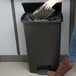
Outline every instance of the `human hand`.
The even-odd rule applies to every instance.
[[[51,10],[52,7],[57,3],[59,3],[63,1],[64,0],[49,0],[45,2],[42,7],[46,10]]]

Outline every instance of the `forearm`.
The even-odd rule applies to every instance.
[[[51,10],[51,9],[56,3],[60,3],[64,0],[50,0],[46,1],[43,5],[43,6],[45,9],[46,10]]]
[[[63,1],[64,0],[48,0],[48,1],[56,3],[59,3]]]
[[[59,3],[63,1],[64,0],[56,0],[58,4]]]

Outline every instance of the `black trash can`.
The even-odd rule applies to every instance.
[[[61,27],[61,23],[63,20],[62,14],[61,12],[61,8],[62,4],[60,3],[56,4],[53,8],[55,9],[55,12],[46,19],[39,20],[35,20],[30,18],[29,14],[36,10],[37,8],[43,4],[44,3],[22,3],[23,7],[25,11],[26,12],[22,15],[21,20],[24,25],[22,26],[24,26],[25,36],[27,49],[27,53],[29,64],[29,68],[30,72],[35,73],[43,74],[47,74],[47,71],[50,70],[55,71],[57,68],[59,64],[60,56],[60,41]]]

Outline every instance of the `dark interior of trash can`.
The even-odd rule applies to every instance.
[[[30,21],[34,21],[36,19],[34,18],[33,18],[31,14],[38,8],[42,5],[44,4],[42,3],[22,3],[23,8],[25,12],[21,18],[22,23],[24,21],[29,22]],[[55,4],[53,8],[55,9],[55,12],[47,18],[43,20],[45,21],[46,19],[46,21],[55,22],[62,22],[63,21],[63,17],[61,11],[61,9],[62,3],[57,3],[56,6]],[[40,20],[40,19],[39,18],[39,20]]]
[[[22,5],[24,9],[25,12],[33,12],[42,5],[44,4],[42,3],[22,3]],[[56,11],[57,12],[61,12],[61,7],[62,3],[58,3],[53,7]]]

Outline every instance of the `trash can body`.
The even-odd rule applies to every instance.
[[[24,27],[26,40],[27,48],[27,53],[30,66],[30,71],[33,72],[37,72],[37,67],[42,66],[51,66],[51,70],[56,70],[59,62],[60,50],[60,32],[61,28],[60,23],[47,23],[43,22],[45,23],[24,23]],[[35,66],[35,70],[34,68]]]
[[[55,71],[58,67],[59,63],[60,53],[60,43],[61,27],[61,21],[31,21],[33,22],[24,20],[24,18],[22,18],[22,21],[24,25],[22,26],[24,26],[25,36],[27,49],[27,53],[29,64],[29,68],[30,72],[35,73],[42,72],[39,70],[47,70],[45,71],[51,70]],[[46,73],[42,73],[40,74],[44,74]]]

